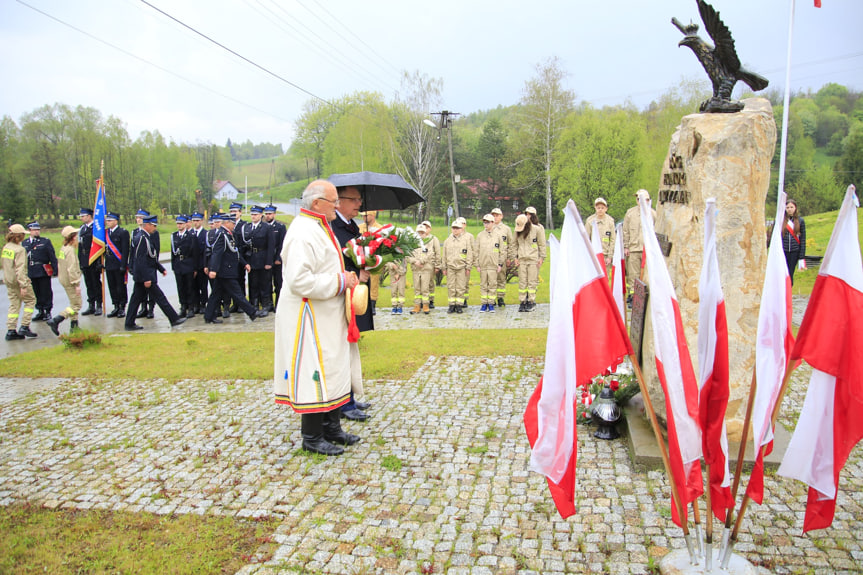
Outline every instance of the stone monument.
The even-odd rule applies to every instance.
[[[716,237],[721,280],[725,298],[729,336],[730,397],[726,417],[729,441],[739,441],[755,362],[755,346],[760,298],[767,256],[765,212],[765,201],[770,179],[770,167],[776,140],[776,128],[770,102],[762,97],[743,100],[743,111],[732,114],[714,114],[702,113],[685,116],[672,137],[657,194],[653,195],[653,207],[657,210],[656,232],[667,237],[670,247],[666,261],[677,295],[693,366],[698,374],[697,331],[699,294],[698,286],[702,263],[705,199],[715,197],[718,210]],[[645,334],[642,366],[653,404],[660,419],[665,419],[665,400],[656,372],[650,313],[645,317]]]

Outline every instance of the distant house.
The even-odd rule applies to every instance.
[[[214,199],[219,200],[225,200],[232,201],[236,200],[240,192],[230,181],[218,180],[214,182]]]

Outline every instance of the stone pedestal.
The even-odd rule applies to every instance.
[[[698,375],[697,336],[699,294],[698,287],[703,258],[704,216],[706,198],[715,197],[718,210],[717,227],[717,250],[729,330],[730,396],[726,417],[729,440],[739,441],[755,360],[755,340],[763,279],[767,256],[765,214],[765,201],[770,179],[770,167],[776,139],[776,128],[770,103],[761,97],[745,100],[745,110],[734,114],[693,114],[685,117],[672,137],[658,192],[652,195],[653,207],[657,210],[656,232],[666,236],[671,245],[666,261],[679,303],[693,365]],[[659,417],[665,419],[665,402],[656,372],[649,306],[645,324],[643,369],[652,401]]]

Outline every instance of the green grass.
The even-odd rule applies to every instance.
[[[68,350],[61,346],[40,349],[0,359],[0,371],[7,377],[77,377],[95,379],[164,379],[175,381],[190,378],[204,380],[257,379],[264,380],[273,378],[273,333],[241,333],[240,339],[217,332],[201,332],[190,334],[170,333],[109,336],[103,338],[103,343],[80,350]],[[365,332],[360,342],[365,378],[407,379],[431,356],[457,355],[477,357],[494,357],[502,355],[514,355],[524,357],[541,357],[545,350],[546,329],[519,329],[517,340],[508,330],[396,330]],[[249,362],[237,361],[238,342],[242,342],[242,353],[247,357],[258,357],[261,361]],[[445,313],[444,309],[433,313]]]
[[[99,511],[48,510],[26,505],[15,505],[0,508],[0,573],[51,573],[55,574],[98,573],[218,573],[233,574],[248,562],[267,560],[277,546],[269,539],[277,524],[275,520],[252,522],[225,517],[188,515],[172,516],[157,516],[152,514]],[[262,556],[254,557],[263,544]]]

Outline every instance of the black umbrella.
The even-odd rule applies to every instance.
[[[338,188],[352,186],[359,190],[363,199],[362,210],[398,210],[424,201],[417,191],[400,176],[396,174],[386,174],[364,171],[361,172],[331,175],[327,180]]]

